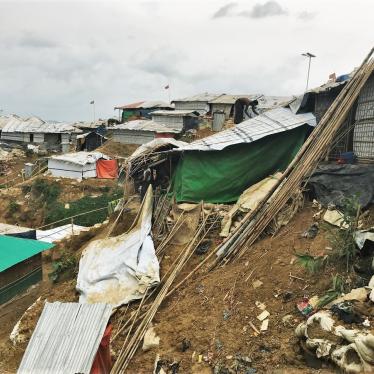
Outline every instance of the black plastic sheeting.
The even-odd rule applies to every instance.
[[[36,230],[31,230],[27,231],[18,233],[11,233],[5,234],[8,236],[17,237],[25,239],[32,239],[36,240]]]
[[[356,195],[363,209],[374,202],[374,165],[357,165],[347,164],[343,165],[329,164],[327,165],[320,165],[310,179],[308,185],[314,198],[325,207],[330,203],[334,204],[339,208],[343,207],[344,198],[351,198]]]

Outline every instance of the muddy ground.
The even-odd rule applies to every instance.
[[[314,209],[309,204],[273,237],[265,237],[249,248],[243,257],[222,267],[208,271],[209,264],[198,272],[163,303],[154,320],[155,329],[160,338],[159,347],[144,353],[140,348],[126,371],[131,374],[152,373],[157,353],[163,360],[179,363],[179,373],[212,373],[215,367],[218,373],[228,373],[227,369],[232,368],[237,357],[245,362],[245,370],[237,373],[335,373],[334,368],[324,364],[319,370],[308,367],[294,335],[295,326],[305,319],[296,308],[296,303],[304,297],[322,296],[331,285],[332,277],[338,272],[345,274],[340,265],[331,262],[317,274],[309,274],[297,261],[294,253],[307,253],[313,255],[330,254],[329,230],[322,224],[315,239],[304,239],[301,235],[313,222]],[[14,347],[8,340],[8,336],[19,317],[40,295],[50,301],[76,301],[75,279],[52,285],[47,282],[41,284],[17,301],[0,309],[0,372],[13,373],[18,366],[26,343]],[[107,235],[113,222],[113,217],[110,223],[97,230],[93,237],[77,239],[70,249],[78,257],[88,241]],[[270,314],[268,330],[257,335],[251,325],[260,330],[261,323],[256,318],[261,312],[255,302],[264,303]],[[161,264],[161,274],[166,272],[179,252],[183,250],[183,246],[169,245]],[[132,206],[132,212],[124,215],[111,235],[117,235],[127,230],[135,217],[139,201]],[[30,336],[44,305],[40,303],[24,325],[24,330]],[[179,276],[177,282],[190,272],[206,255],[195,254]],[[123,321],[125,307],[123,307],[112,317],[113,337]],[[117,357],[125,338],[125,334],[121,334],[111,343],[113,359]],[[214,235],[210,251],[220,242]],[[252,285],[257,280],[263,284],[257,288]],[[136,310],[137,302],[129,310]],[[197,362],[200,354],[203,362]]]

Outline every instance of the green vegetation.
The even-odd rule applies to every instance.
[[[36,196],[39,199],[44,202],[48,205],[53,204],[61,193],[61,188],[58,182],[50,182],[50,183],[45,180],[37,178],[33,183],[31,187],[31,191],[35,197]]]
[[[63,203],[57,200],[61,193],[61,187],[57,181],[50,182],[40,178],[34,181],[29,189],[25,188],[24,193],[31,192],[34,199],[35,209],[42,207],[44,211],[44,223],[47,224],[59,221],[55,226],[60,226],[71,222],[70,217],[101,208],[106,208],[109,202],[122,197],[123,193],[121,189],[111,190],[106,186],[102,187],[102,195],[96,197],[86,196],[78,200],[69,203],[70,208],[66,209]],[[107,210],[103,209],[74,218],[74,224],[85,226],[92,226],[97,223],[103,222],[107,216]]]
[[[357,196],[353,196],[350,198],[346,198],[344,201],[342,211],[343,217],[341,226],[345,228],[335,229],[330,229],[329,237],[333,250],[333,256],[339,260],[344,260],[346,265],[346,271],[348,272],[351,265],[358,253],[358,249],[355,242],[355,232],[358,226],[358,221],[360,213],[360,205]]]
[[[66,252],[64,252],[59,260],[52,262],[52,272],[48,274],[49,277],[54,283],[58,281],[63,274],[68,274],[72,275],[76,274],[78,269],[77,268],[78,263],[76,257],[73,255]]]
[[[327,256],[316,256],[316,257],[306,254],[300,254],[296,253],[297,261],[300,265],[304,267],[309,273],[313,274],[317,273],[322,269],[324,268],[326,264]]]
[[[70,221],[69,217],[86,212],[101,208],[106,208],[109,202],[122,197],[123,192],[116,191],[110,194],[105,194],[95,197],[86,196],[76,201],[70,203],[70,209],[65,209],[63,204],[59,202],[52,204],[47,207],[46,218],[45,220],[46,224],[58,221],[67,218],[66,222],[59,222],[58,226],[69,223]],[[87,226],[92,226],[97,223],[102,222],[106,219],[108,213],[106,209],[102,209],[91,213],[74,218],[74,223],[78,225]]]
[[[345,283],[343,278],[339,275],[338,274],[332,277],[332,286],[325,294],[325,295],[320,298],[317,305],[318,309],[323,307],[341,295],[344,291],[344,287]]]
[[[20,211],[20,206],[16,201],[12,200],[9,202],[8,209],[8,214],[11,215],[15,214],[15,213]]]

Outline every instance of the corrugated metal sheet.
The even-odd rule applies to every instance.
[[[5,133],[64,133],[81,132],[83,131],[76,128],[71,124],[56,122],[46,122],[36,117],[31,117],[27,119],[18,118],[14,117],[13,119],[6,124],[3,128],[2,132]]]
[[[247,94],[241,95],[235,95],[223,94],[209,101],[209,104],[234,104],[237,99],[242,98],[247,98],[251,100],[253,100],[263,95],[256,94],[256,95],[250,94],[252,95]]]
[[[173,106],[163,101],[139,101],[141,102],[136,102],[134,103],[117,106],[113,109],[143,109],[162,108],[173,108]]]
[[[81,165],[92,164],[96,164],[97,160],[102,159],[109,159],[109,157],[99,152],[86,152],[82,151],[80,152],[66,153],[66,154],[54,156],[50,157],[50,159],[61,161],[73,164]]]
[[[203,94],[198,94],[196,95],[178,99],[171,101],[174,102],[207,102],[207,103],[219,97],[220,96],[222,96],[222,94],[217,94],[205,93],[201,93]]]
[[[26,350],[17,373],[22,374],[40,373],[47,374],[90,373],[91,368],[101,340],[110,317],[112,308],[109,304],[92,304],[64,303],[56,302],[54,303],[46,303]]]
[[[374,72],[365,84],[359,95],[357,107],[355,115],[356,123],[355,123],[353,139],[353,149],[358,158],[365,159],[374,159]]]
[[[161,116],[174,117],[178,117],[191,116],[196,117],[199,115],[195,112],[197,111],[189,110],[174,110],[170,111],[166,110],[158,110],[151,113],[152,116]]]
[[[168,127],[150,120],[134,120],[109,128],[111,130],[119,130],[124,129],[122,130],[144,131],[148,131],[160,133],[180,133],[182,129],[176,128]]]
[[[8,115],[0,116],[0,130],[1,130],[9,123],[13,121],[20,121],[23,119],[18,116],[13,114],[12,115]]]
[[[312,126],[316,126],[316,119],[312,113],[298,114],[294,114],[289,108],[276,108],[246,121],[232,128],[202,139],[196,141],[178,150],[184,151],[195,150],[207,151],[214,150],[221,150],[228,146],[243,143],[250,143],[266,136],[290,130],[305,124]]]

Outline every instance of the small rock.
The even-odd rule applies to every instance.
[[[263,285],[263,282],[259,280],[255,280],[252,284],[253,288],[255,288],[255,289]]]

